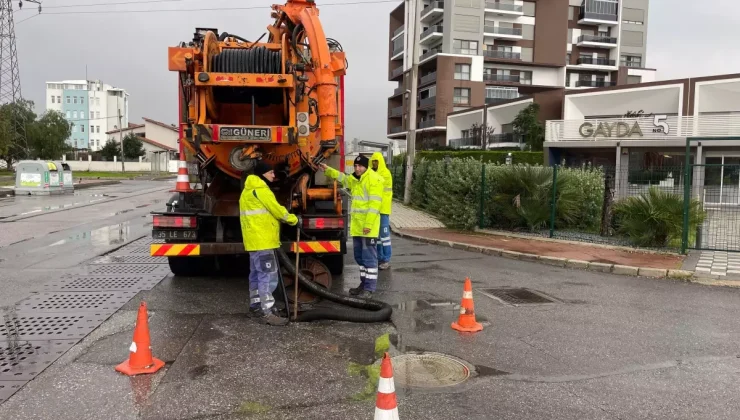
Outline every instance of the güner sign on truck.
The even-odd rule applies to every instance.
[[[667,122],[667,115],[659,115],[649,114],[647,115],[641,110],[637,112],[628,111],[623,118],[635,118],[633,122],[619,121],[612,122],[606,121],[599,122],[595,125],[591,122],[584,122],[579,128],[579,134],[583,137],[587,138],[591,137],[595,138],[600,135],[603,137],[610,138],[614,137],[621,138],[637,136],[644,137],[643,131],[639,123],[641,118],[647,118],[652,117],[654,127],[651,133],[656,133],[669,134],[669,126]]]

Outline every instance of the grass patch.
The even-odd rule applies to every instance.
[[[127,179],[142,176],[149,176],[153,175],[149,172],[98,172],[78,171],[74,171],[72,176],[76,179],[80,178],[103,179]]]

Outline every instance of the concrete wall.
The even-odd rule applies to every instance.
[[[73,172],[78,171],[92,171],[115,172],[121,172],[121,162],[97,161],[65,161],[69,165]],[[148,172],[152,170],[152,162],[125,162],[125,170],[128,172]],[[163,171],[167,167],[163,166]]]

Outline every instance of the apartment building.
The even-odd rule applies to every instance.
[[[53,110],[61,112],[72,125],[72,132],[67,143],[76,150],[98,151],[106,144],[106,132],[119,128],[118,114],[119,108],[122,116],[122,126],[127,128],[129,117],[128,102],[129,94],[123,89],[113,87],[100,81],[80,80],[57,81],[46,82],[46,110]]]
[[[445,144],[447,114],[526,97],[562,95],[566,89],[582,89],[654,81],[654,70],[644,68],[646,59],[648,0],[470,0],[420,1],[410,0],[402,3],[390,13],[389,38],[389,79],[398,84],[388,101],[388,137],[392,139],[404,138],[409,127],[408,112],[413,43],[418,42],[419,66],[417,127],[417,143],[422,147]],[[549,106],[540,113],[541,120],[561,118],[562,108]],[[417,42],[413,37],[417,4],[421,9]]]

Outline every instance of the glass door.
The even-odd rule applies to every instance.
[[[722,156],[720,157],[707,157],[705,163],[704,202],[711,204],[725,204],[740,205],[740,157],[736,156]]]

